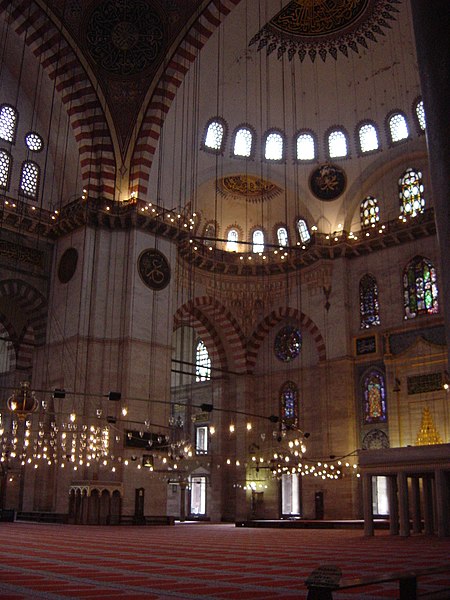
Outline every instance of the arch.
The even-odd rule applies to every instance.
[[[43,345],[45,341],[47,314],[47,301],[41,293],[24,281],[16,279],[8,279],[0,282],[0,297],[12,299],[16,304],[27,316],[27,323],[22,332],[20,338],[16,338],[16,343],[19,345],[23,343],[30,344],[31,336],[33,337],[33,341],[31,345]],[[4,326],[10,332],[14,331],[12,325],[4,322]],[[16,352],[20,347],[16,346]]]
[[[226,346],[233,361],[233,368],[238,372],[245,372],[246,363],[245,354],[245,339],[238,323],[230,311],[219,301],[209,296],[202,296],[189,301],[177,310],[174,316],[174,330],[183,325],[188,325],[193,327],[204,342],[209,352],[213,366],[219,365],[223,369],[229,365],[224,343],[219,335],[218,330],[222,333]]]
[[[241,0],[210,0],[191,27],[167,64],[165,69],[155,87],[146,109],[142,123],[140,127],[131,160],[130,173],[130,189],[141,194],[147,194],[150,171],[163,124],[166,116],[181,84],[190,67],[205,44],[224,19]]]
[[[34,54],[51,80],[55,82],[55,89],[60,94],[62,102],[66,107],[69,118],[79,150],[81,174],[83,185],[90,194],[96,194],[110,200],[114,198],[115,179],[116,171],[113,145],[105,114],[96,90],[79,59],[59,28],[53,22],[49,14],[41,9],[37,3],[27,2],[26,10],[17,0],[13,2],[0,4],[0,14],[8,12],[7,16],[19,37],[23,38]]]
[[[252,373],[255,366],[259,349],[272,328],[278,323],[286,319],[293,319],[306,331],[310,333],[314,341],[320,363],[326,359],[326,349],[325,342],[319,329],[311,319],[303,313],[296,309],[288,307],[280,307],[273,311],[261,321],[253,333],[248,343],[247,360],[247,369],[248,373]]]

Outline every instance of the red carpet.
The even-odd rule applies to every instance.
[[[374,538],[364,538],[360,531],[336,530],[266,529],[236,528],[232,525],[192,524],[177,524],[173,527],[100,527],[19,523],[0,523],[0,597],[5,600],[37,599],[56,600],[72,598],[96,599],[105,598],[122,598],[154,600],[241,600],[250,599],[273,600],[289,600],[306,598],[305,578],[320,564],[335,564],[341,568],[346,578],[446,563],[450,561],[450,539],[421,536],[406,538],[390,537],[387,532],[378,532]],[[335,600],[395,598],[398,594],[396,584],[384,584],[351,591],[334,593]],[[450,587],[450,574],[420,580],[419,589],[421,593]]]

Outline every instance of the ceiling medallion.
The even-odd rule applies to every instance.
[[[334,200],[342,194],[346,186],[346,176],[344,170],[337,166],[326,163],[326,164],[321,165],[312,172],[309,180],[310,188],[314,195],[321,200],[326,201]]]
[[[140,255],[138,261],[138,270],[142,280],[146,286],[155,291],[159,291],[163,289],[170,283],[171,273],[169,262],[163,253],[156,249],[146,249]]]
[[[258,51],[266,47],[267,55],[277,49],[278,59],[286,53],[290,61],[297,54],[302,62],[307,54],[313,62],[318,54],[324,62],[328,53],[336,60],[339,51],[347,57],[349,48],[358,54],[358,45],[367,48],[367,40],[377,41],[376,35],[385,35],[383,30],[391,27],[389,22],[395,20],[395,13],[400,12],[394,5],[399,4],[402,0],[343,0],[339,2],[332,0],[292,0],[267,23],[250,41],[249,46],[258,42]]]
[[[270,200],[281,193],[282,189],[273,183],[255,176],[242,174],[242,175],[227,176],[220,178],[217,182],[217,190],[223,197],[232,197],[236,199],[244,199],[250,202],[255,203]]]
[[[147,0],[135,0],[128,2],[121,0],[106,0],[99,3],[94,3],[85,27],[86,44],[91,57],[99,67],[111,74],[123,77],[141,73],[151,66],[160,58],[166,42],[167,34],[163,18],[156,9],[155,4]]]

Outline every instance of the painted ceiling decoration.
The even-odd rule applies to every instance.
[[[339,2],[335,0],[292,0],[267,23],[250,41],[249,46],[258,43],[258,50],[265,48],[268,55],[277,50],[278,59],[286,54],[290,61],[297,54],[302,62],[307,55],[314,62],[318,54],[324,62],[329,53],[336,60],[339,51],[347,57],[349,48],[358,54],[360,46],[367,48],[367,40],[377,42],[377,36],[385,35],[383,30],[391,28],[389,22],[395,20],[395,14],[400,11],[393,5],[400,4],[402,0],[343,0]]]
[[[244,199],[250,202],[255,203],[272,199],[281,193],[282,189],[272,182],[250,175],[241,174],[223,177],[217,180],[217,191],[224,197],[232,198],[240,200]]]

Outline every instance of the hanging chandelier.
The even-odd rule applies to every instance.
[[[19,383],[20,388],[15,390],[11,396],[7,399],[7,408],[20,420],[24,420],[26,416],[36,411],[38,405],[38,401],[35,396],[35,392],[31,388],[29,381],[24,381]]]

